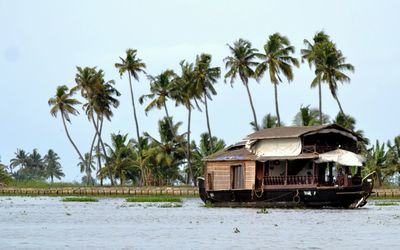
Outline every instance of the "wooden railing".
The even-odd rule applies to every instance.
[[[317,178],[312,176],[287,176],[287,180],[284,176],[265,176],[264,179],[264,185],[305,185],[310,184],[317,183]],[[313,183],[313,179],[314,177],[314,181]]]
[[[323,153],[331,151],[338,149],[338,147],[334,146],[328,146],[310,145],[303,145],[302,149],[302,153]],[[340,149],[347,150],[353,152],[358,152],[358,149],[355,147],[345,146],[341,146]]]

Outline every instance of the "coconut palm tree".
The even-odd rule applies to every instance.
[[[159,75],[155,77],[151,76],[148,76],[150,83],[150,89],[151,93],[146,95],[141,96],[139,99],[139,103],[142,104],[146,98],[152,100],[145,109],[146,113],[152,109],[156,108],[160,109],[163,108],[169,121],[171,119],[168,110],[166,103],[169,98],[171,98],[171,93],[174,92],[175,85],[172,83],[177,76],[173,70],[165,70]],[[171,128],[171,122],[170,125]]]
[[[277,117],[269,113],[263,117],[262,124],[258,125],[258,128],[266,129],[267,128],[273,128],[277,126]],[[254,123],[255,122],[250,122],[250,124],[255,132],[256,130],[257,132],[257,128]],[[285,123],[281,122],[281,126],[284,126],[284,124]]]
[[[134,118],[135,122],[137,138],[139,141],[139,135],[140,135],[138,122],[136,112],[134,97],[133,86],[131,81],[131,77],[132,77],[138,81],[139,79],[139,73],[145,73],[144,69],[146,68],[145,62],[144,64],[141,59],[137,57],[137,50],[135,49],[127,49],[126,52],[126,57],[124,58],[120,57],[121,63],[116,63],[115,66],[119,71],[121,78],[124,73],[128,72],[130,90],[132,105]]]
[[[54,182],[54,178],[61,179],[61,177],[64,177],[65,175],[62,171],[62,167],[60,161],[59,163],[60,158],[57,153],[55,153],[51,148],[46,155],[44,157],[44,164],[46,176],[48,178],[50,177],[52,183]]]
[[[277,85],[282,82],[280,74],[282,73],[286,78],[289,82],[293,80],[293,74],[292,65],[299,67],[299,61],[295,58],[291,56],[295,50],[294,46],[291,46],[289,39],[285,36],[283,36],[278,33],[274,33],[273,35],[269,36],[269,39],[264,46],[264,53],[256,53],[257,57],[262,60],[258,65],[255,72],[257,77],[261,78],[266,71],[268,70],[269,75],[271,83],[274,85],[275,105],[276,109],[277,123],[278,127],[281,127],[281,123],[278,104],[278,98]]]
[[[305,106],[305,107],[301,105],[299,112],[296,114],[293,120],[293,124],[299,126],[309,126],[320,125],[321,120],[320,119],[321,116],[319,110],[315,108],[310,108],[310,105]],[[322,114],[322,124],[329,123],[329,116],[325,114]]]
[[[210,54],[202,54],[197,56],[194,68],[194,78],[196,86],[193,88],[202,90],[203,99],[205,107],[206,119],[208,132],[210,137],[212,137],[209,119],[207,99],[212,100],[212,95],[216,95],[217,93],[213,85],[216,83],[221,74],[220,67],[211,67],[211,62],[212,58]],[[214,145],[210,145],[211,147]]]
[[[153,176],[158,179],[157,184],[172,184],[173,181],[180,179],[179,166],[182,164],[185,157],[186,147],[186,142],[184,138],[185,134],[178,134],[178,130],[182,123],[173,124],[173,127],[171,129],[169,126],[168,118],[165,117],[164,119],[159,121],[159,128],[160,140],[158,140],[146,133],[145,132],[145,136],[149,138],[151,146],[149,150],[147,151],[148,157],[152,158],[154,161],[153,167],[157,167],[153,171]]]
[[[194,179],[203,175],[204,163],[204,159],[205,157],[225,148],[225,144],[224,140],[213,137],[212,139],[214,147],[212,148],[209,147],[210,143],[210,138],[208,134],[209,133],[202,133],[200,136],[200,141],[198,147],[194,141],[192,141],[193,157],[193,171]]]
[[[346,82],[350,82],[350,77],[345,74],[344,71],[354,72],[354,66],[350,64],[345,62],[346,60],[341,51],[337,49],[335,44],[331,41],[327,41],[322,43],[318,43],[315,47],[315,58],[316,76],[313,81],[311,85],[315,85],[319,82],[323,82],[327,83],[331,93],[333,97],[336,101],[339,107],[340,112],[344,114],[344,112],[338,97],[337,93],[338,87],[337,83],[339,82],[343,83]]]
[[[336,116],[334,120],[332,120],[332,122],[352,131],[359,136],[363,140],[358,143],[358,145],[362,151],[366,151],[367,149],[367,145],[369,145],[370,141],[365,135],[364,131],[359,129],[356,129],[356,119],[353,117],[349,115],[339,112]]]
[[[75,80],[77,84],[76,88],[80,89],[82,95],[87,101],[83,106],[88,118],[93,124],[96,132],[92,141],[89,153],[89,162],[91,162],[92,153],[94,148],[95,141],[97,136],[105,157],[107,156],[103,140],[101,135],[104,119],[110,120],[113,115],[112,108],[117,108],[119,105],[117,98],[121,94],[115,89],[113,80],[107,81],[104,80],[104,73],[101,69],[97,71],[96,67],[91,68],[87,67],[83,68],[77,67],[77,72]],[[112,173],[111,169],[108,169],[111,183],[113,185]]]
[[[48,100],[48,104],[51,106],[50,113],[52,116],[57,117],[57,114],[60,113],[65,131],[70,142],[79,156],[80,160],[84,161],[83,156],[78,148],[72,139],[67,128],[66,121],[71,123],[70,119],[70,115],[76,115],[80,113],[75,109],[75,105],[82,104],[77,100],[72,97],[77,89],[72,88],[70,91],[66,85],[62,85],[57,87],[56,95]]]
[[[9,167],[12,175],[13,169],[14,169],[19,166],[22,168],[26,167],[28,164],[28,156],[29,156],[25,151],[21,149],[17,149],[17,151],[15,154],[15,158],[11,159],[10,161],[10,165]]]
[[[82,161],[77,164],[80,168],[80,172],[83,173],[85,173],[85,176],[84,180],[86,181],[86,185],[93,185],[93,179],[91,175],[92,171],[96,170],[95,169],[94,162],[90,156],[90,153],[85,153],[84,160],[85,161]]]
[[[304,44],[306,48],[305,49],[301,49],[302,58],[302,62],[307,61],[311,69],[314,64],[314,68],[315,67],[317,59],[316,60],[317,52],[318,45],[327,42],[329,42],[329,36],[322,31],[316,33],[313,39],[314,43],[313,45],[309,40],[305,39],[304,40]],[[320,124],[323,124],[322,103],[321,81],[313,81],[311,85],[311,88],[316,88],[314,87],[318,86],[319,96],[319,116]],[[315,72],[316,76],[319,73]]]
[[[224,77],[225,79],[230,78],[231,87],[232,86],[237,74],[246,88],[251,108],[253,115],[254,123],[256,127],[256,130],[259,130],[255,109],[253,103],[252,98],[248,84],[249,79],[255,77],[255,73],[253,68],[257,66],[256,58],[256,54],[257,50],[253,48],[250,42],[244,39],[240,39],[234,42],[233,46],[228,44],[229,49],[232,55],[227,57],[224,59],[225,67],[228,71]]]
[[[196,100],[201,98],[203,92],[202,88],[198,87],[200,85],[196,85],[194,68],[192,63],[181,61],[180,65],[181,67],[181,75],[176,79],[175,83],[177,86],[177,92],[175,93],[173,98],[176,100],[177,105],[181,104],[181,105],[185,106],[188,111],[187,142],[190,142],[191,130],[191,115],[194,108],[193,102],[195,102],[198,108],[200,109],[198,104]],[[190,143],[187,143],[186,156],[187,160],[188,178],[187,183],[194,183],[194,178],[192,169],[191,158],[191,147]]]
[[[366,174],[369,172],[376,171],[378,178],[378,186],[381,186],[384,181],[385,178],[384,173],[388,166],[388,158],[389,154],[388,153],[385,149],[385,143],[380,144],[378,140],[377,140],[375,145],[373,146],[368,150],[367,157],[368,160],[364,169],[364,174]]]
[[[0,186],[4,185],[10,182],[12,179],[10,175],[6,170],[6,166],[4,164],[0,163]]]

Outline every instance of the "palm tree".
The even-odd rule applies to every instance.
[[[313,37],[314,44],[313,44],[309,41],[306,39],[304,39],[304,44],[306,47],[305,49],[301,49],[302,58],[302,62],[307,61],[311,69],[313,64],[315,66],[317,60],[316,60],[318,44],[323,44],[321,43],[329,42],[329,36],[322,31],[315,33],[314,39]],[[311,88],[315,88],[318,84],[319,96],[319,114],[320,124],[323,124],[322,103],[321,81],[313,81],[311,84]],[[317,74],[319,73],[315,72],[317,76]]]
[[[77,164],[80,168],[80,172],[83,173],[85,173],[85,177],[86,185],[93,185],[93,179],[91,175],[92,171],[96,170],[95,169],[94,162],[95,161],[91,159],[90,154],[91,153],[85,153],[84,161],[82,161]]]
[[[202,133],[200,136],[200,142],[198,146],[196,146],[196,142],[192,141],[193,155],[193,171],[194,179],[203,175],[204,163],[204,159],[205,157],[225,148],[225,144],[224,140],[214,137],[211,139],[214,143],[209,143],[210,139],[208,133]],[[208,147],[211,144],[215,145],[214,146],[213,148]]]
[[[25,151],[21,149],[17,149],[17,151],[15,154],[15,158],[11,159],[10,164],[10,170],[12,175],[13,169],[14,169],[19,166],[22,168],[26,167],[28,163],[28,155]]]
[[[277,121],[278,128],[281,124],[278,103],[278,99],[277,86],[282,80],[279,73],[281,73],[287,78],[288,82],[293,81],[293,74],[292,65],[299,67],[299,63],[297,59],[291,56],[295,50],[294,46],[291,46],[289,39],[285,36],[281,36],[278,32],[268,37],[269,39],[264,46],[264,54],[259,52],[256,56],[262,60],[259,64],[256,69],[256,74],[258,78],[261,78],[266,71],[268,70],[271,82],[274,86],[275,102]]]
[[[136,129],[137,138],[139,141],[139,127],[136,113],[133,89],[133,88],[131,80],[132,75],[134,79],[139,80],[139,73],[145,73],[144,68],[145,70],[146,66],[139,57],[138,59],[137,56],[137,50],[135,49],[130,49],[126,50],[126,57],[124,58],[120,57],[121,63],[116,63],[115,66],[119,71],[121,77],[126,72],[128,72],[131,98],[134,117]]]
[[[113,170],[115,177],[120,179],[120,185],[122,186],[129,175],[129,173],[135,170],[136,166],[133,159],[133,151],[132,142],[130,141],[126,143],[128,134],[123,135],[119,134],[112,134],[111,136],[112,146],[108,145],[107,146],[109,153],[109,157],[105,165],[109,165]]]
[[[203,99],[205,107],[206,119],[208,132],[210,137],[212,137],[209,119],[207,99],[212,100],[212,95],[218,94],[213,86],[217,81],[221,74],[220,67],[211,67],[211,62],[212,58],[211,55],[202,53],[200,56],[197,56],[194,68],[194,78],[196,86],[193,88],[202,90]],[[211,147],[214,145],[210,145]]]
[[[154,161],[153,167],[157,167],[153,171],[153,176],[158,179],[157,184],[172,184],[172,182],[180,178],[179,170],[179,166],[183,163],[183,159],[185,158],[186,146],[186,142],[184,138],[185,134],[179,135],[178,130],[182,123],[173,124],[172,128],[169,127],[169,123],[166,117],[164,119],[159,121],[159,128],[160,140],[158,140],[146,133],[145,132],[145,136],[149,138],[151,145],[147,153],[150,161]]]
[[[141,96],[139,99],[139,103],[142,104],[147,98],[152,100],[145,109],[146,113],[152,109],[156,108],[160,109],[163,108],[169,121],[171,119],[168,110],[166,103],[169,97],[171,99],[171,94],[174,90],[175,85],[173,83],[174,79],[178,76],[171,70],[165,70],[159,75],[155,77],[151,76],[148,76],[150,83],[150,89],[151,93],[146,95]]]
[[[69,115],[76,115],[80,113],[75,109],[75,105],[82,104],[77,100],[72,97],[77,89],[71,89],[70,92],[66,85],[62,85],[57,87],[56,95],[49,99],[48,103],[51,107],[50,112],[52,116],[56,117],[58,113],[60,113],[65,131],[70,142],[78,154],[81,161],[85,161],[81,153],[76,145],[72,139],[67,128],[66,121],[71,123]]]
[[[77,84],[77,88],[81,90],[81,95],[88,101],[83,106],[86,112],[88,118],[93,124],[96,132],[91,144],[89,152],[89,162],[91,162],[92,153],[94,148],[95,141],[97,136],[102,149],[105,156],[107,156],[101,134],[104,120],[104,116],[107,120],[111,120],[112,114],[113,116],[112,107],[117,108],[119,105],[119,101],[115,98],[121,95],[113,86],[115,84],[113,80],[107,81],[104,80],[104,73],[101,69],[97,71],[96,67],[92,68],[88,67],[83,68],[77,67],[78,72],[77,72],[75,80]],[[112,173],[111,169],[108,169],[111,185],[113,185]]]
[[[4,164],[0,163],[0,185],[1,187],[4,183],[5,184],[9,183],[12,179],[9,173],[5,170],[6,168],[6,166]]]
[[[234,80],[238,74],[242,82],[246,88],[252,112],[253,113],[254,123],[256,127],[256,130],[259,130],[256,114],[248,84],[249,78],[255,78],[255,73],[253,69],[257,64],[255,60],[257,50],[252,47],[250,42],[244,39],[240,39],[234,43],[231,47],[228,43],[228,46],[232,55],[227,57],[224,59],[225,67],[229,71],[224,75],[225,79],[230,78],[231,87],[233,84]]]
[[[188,112],[188,117],[187,138],[187,142],[190,142],[191,128],[191,116],[192,110],[194,106],[192,102],[194,100],[197,105],[197,99],[200,99],[203,92],[202,88],[196,88],[194,67],[192,63],[181,61],[180,65],[181,67],[181,74],[176,80],[176,85],[178,86],[176,95],[174,93],[174,98],[176,101],[177,105],[181,104],[187,108]],[[191,158],[191,147],[190,143],[187,143],[187,147],[186,154],[187,160],[188,178],[187,183],[194,183],[194,178],[192,169]],[[196,106],[200,109],[198,105]]]
[[[367,145],[369,145],[370,141],[364,134],[365,134],[363,130],[357,129],[356,128],[356,119],[353,117],[349,115],[339,112],[336,116],[334,120],[332,122],[352,131],[356,134],[362,139],[358,144],[362,151],[366,151],[367,149]]]
[[[320,115],[320,113],[318,109],[314,108],[310,108],[310,105],[305,106],[305,107],[301,106],[299,111],[295,116],[293,120],[293,124],[299,126],[308,126],[321,125],[321,121],[320,117],[322,117],[322,124],[329,123],[329,116],[325,114]]]
[[[344,71],[354,72],[354,66],[348,63],[345,63],[346,59],[343,55],[341,51],[337,49],[335,44],[330,41],[326,42],[315,44],[315,56],[316,76],[313,81],[311,85],[315,85],[319,82],[324,82],[328,84],[331,93],[333,97],[336,101],[339,107],[341,113],[345,114],[337,95],[338,85],[337,87],[337,82],[350,82],[350,77],[345,74]]]
[[[377,139],[375,146],[371,146],[373,147],[368,150],[367,160],[368,159],[366,166],[364,170],[365,173],[369,172],[376,171],[378,178],[378,186],[381,186],[385,178],[386,177],[382,174],[386,169],[388,166],[387,162],[388,158],[388,153],[385,149],[385,143],[380,144],[378,140]]]
[[[267,128],[272,128],[276,127],[277,123],[277,117],[269,113],[263,117],[262,124],[257,126],[259,127],[258,128],[266,129]],[[254,123],[255,122],[250,122],[250,124],[255,132],[256,130],[257,132],[257,128]],[[283,122],[281,122],[281,126],[284,126]]]
[[[51,183],[53,183],[54,178],[61,179],[61,177],[64,177],[65,175],[62,171],[62,167],[60,161],[59,163],[60,158],[57,153],[56,153],[51,149],[47,151],[49,152],[44,156],[44,163],[46,175],[46,177],[51,179]]]

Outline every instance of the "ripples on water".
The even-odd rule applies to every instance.
[[[62,249],[66,248],[83,249],[254,249],[400,249],[400,200],[393,206],[376,206],[380,201],[371,201],[365,208],[355,209],[267,209],[268,213],[257,213],[260,209],[205,208],[199,199],[186,199],[181,208],[162,208],[144,204],[127,203],[122,198],[105,198],[93,203],[63,203],[60,197],[0,197],[0,249]]]

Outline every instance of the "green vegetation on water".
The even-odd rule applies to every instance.
[[[388,201],[386,202],[381,202],[373,203],[374,206],[397,206],[400,204],[397,202]]]
[[[98,199],[91,197],[67,197],[62,199],[63,202],[98,202]]]
[[[159,196],[140,196],[130,197],[125,200],[128,202],[176,202],[180,203],[182,202],[182,198],[181,197],[161,195]]]

